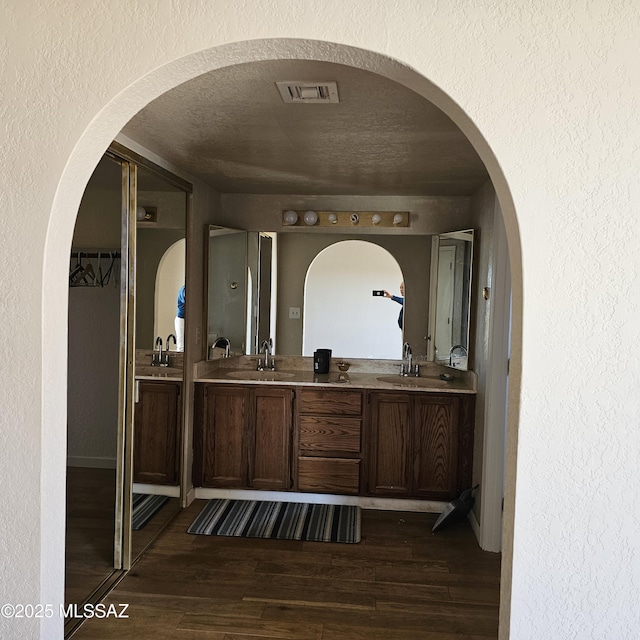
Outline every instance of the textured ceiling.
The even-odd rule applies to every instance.
[[[403,86],[372,73],[346,66],[314,61],[282,60],[245,64],[217,70],[180,85],[152,102],[125,126],[123,133],[162,157],[224,193],[257,193],[383,195],[471,195],[488,177],[485,167],[465,136],[447,116],[432,104]],[[337,81],[340,104],[284,104],[275,85],[275,81]]]

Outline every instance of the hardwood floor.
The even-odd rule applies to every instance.
[[[65,603],[79,604],[113,572],[114,546],[115,470],[74,467],[67,467],[67,481],[65,563]]]
[[[115,482],[115,470],[77,467],[67,467],[67,501],[65,557],[65,604],[80,604],[114,572]],[[132,534],[132,553],[134,558],[138,556],[179,509],[179,498],[171,498],[145,526]]]
[[[180,510],[180,499],[176,497],[171,497],[168,501],[152,518],[142,529],[132,531],[132,558],[134,559],[138,557],[153,540],[163,528]]]
[[[129,604],[126,618],[89,619],[74,636],[74,640],[104,639],[253,640],[264,638],[299,640],[481,640],[497,637],[499,593],[500,555],[481,551],[466,520],[434,534],[430,532],[437,515],[362,510],[362,542],[354,545],[188,535],[186,529],[205,503],[198,500],[172,522],[106,600],[105,604]]]

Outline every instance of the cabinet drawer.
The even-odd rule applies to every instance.
[[[333,458],[307,457],[299,457],[298,462],[298,488],[302,491],[310,491],[326,493],[359,494],[360,460]]]
[[[310,390],[305,388],[300,392],[299,409],[300,413],[305,413],[327,415],[346,415],[353,416],[362,414],[362,393],[349,391],[319,390]]]
[[[362,422],[360,418],[346,418],[321,416],[301,415],[300,420],[300,439],[299,443],[300,449],[309,454],[325,455],[331,453],[359,454],[360,450],[361,426]]]

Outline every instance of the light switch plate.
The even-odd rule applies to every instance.
[[[289,318],[292,319],[300,319],[301,315],[301,311],[299,307],[290,307],[289,310]]]

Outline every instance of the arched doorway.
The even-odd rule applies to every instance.
[[[320,43],[286,40],[270,41],[268,51],[255,42],[240,43],[199,52],[159,68],[150,74],[156,81],[153,90],[139,94],[136,84],[110,102],[85,132],[72,153],[59,186],[52,212],[52,222],[45,254],[43,309],[44,340],[50,343],[63,344],[66,318],[56,310],[55,300],[66,299],[65,287],[66,275],[60,267],[58,257],[60,249],[67,251],[77,203],[85,185],[78,183],[78,176],[88,177],[92,168],[86,166],[87,158],[93,158],[96,164],[110,140],[136,111],[163,92],[189,79],[212,69],[269,57],[294,58],[304,52],[304,57],[315,56],[342,64],[361,65],[365,68],[375,68],[376,72],[393,79],[433,102],[452,118],[469,137],[486,164],[493,179],[503,213],[508,221],[514,296],[512,333],[518,345],[521,332],[521,290],[519,238],[515,226],[515,213],[506,184],[493,153],[471,121],[446,94],[419,74],[386,57],[342,46],[327,47]],[[47,411],[48,404],[58,407],[49,394],[60,393],[59,385],[54,384],[44,393],[44,428],[47,442],[61,441],[65,417],[57,410]],[[511,355],[511,398],[516,399],[519,391],[520,353],[516,348]],[[43,476],[54,480],[52,487],[60,486],[60,470],[56,466],[60,456],[52,455],[43,465]],[[53,349],[43,355],[43,372],[46,379],[55,378],[57,349]],[[508,458],[508,483],[512,495],[515,466],[515,453]],[[517,404],[513,401],[510,406],[511,420],[510,427],[512,438],[516,436]],[[44,518],[43,535],[51,525],[51,539],[60,539],[55,530],[59,522],[48,525]],[[507,560],[504,576],[507,592],[511,563]],[[61,506],[54,498],[47,508],[55,509]],[[511,521],[513,513],[507,500],[507,513]],[[52,451],[60,453],[62,444],[54,445]],[[103,123],[111,123],[111,128],[104,132]],[[509,521],[506,526],[508,531],[512,528]],[[49,561],[45,556],[43,566]]]

